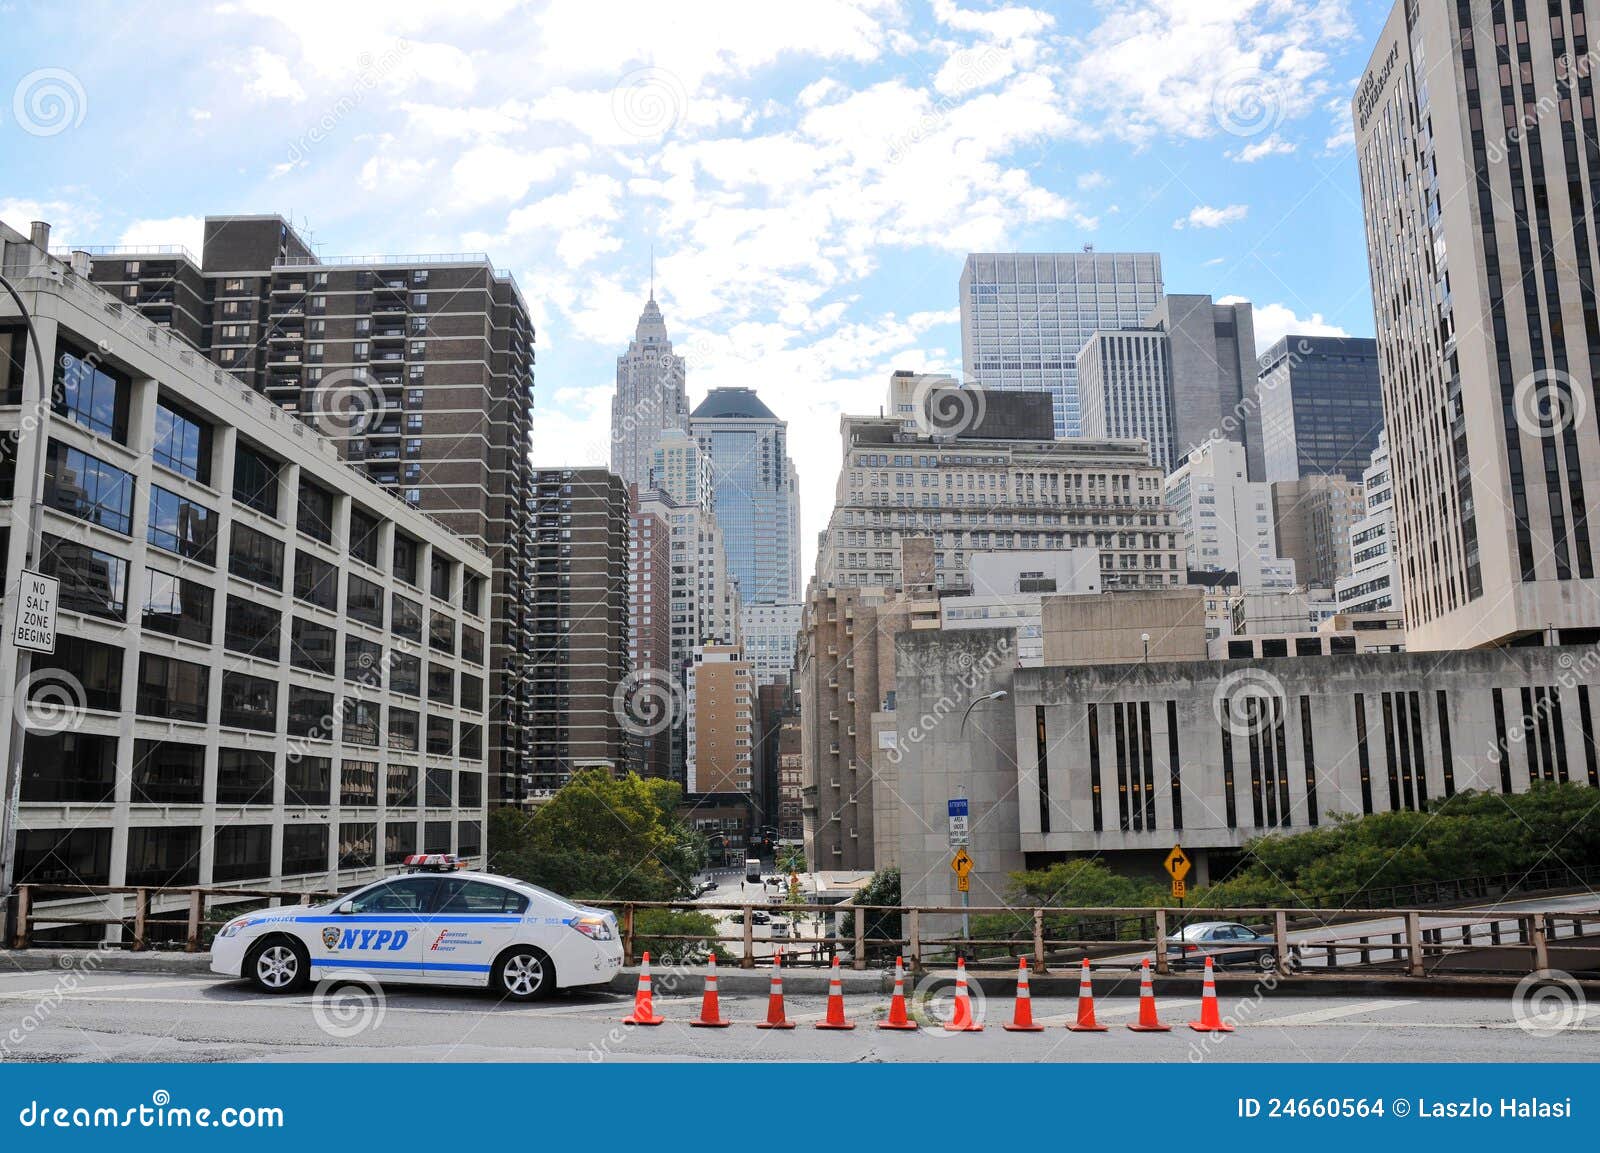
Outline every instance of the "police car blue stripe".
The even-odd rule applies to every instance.
[[[317,958],[312,961],[313,967],[340,967],[365,969],[412,970],[431,970],[473,972],[490,972],[490,965],[430,963],[368,960],[356,958]]]
[[[435,924],[477,923],[516,924],[522,921],[521,916],[473,915],[376,915],[347,914],[341,915],[299,916],[292,919],[297,923],[322,924],[382,924],[397,923],[410,924],[414,923]]]

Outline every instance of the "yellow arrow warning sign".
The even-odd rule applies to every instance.
[[[964,878],[973,868],[973,860],[964,848],[960,848],[951,860],[951,867],[959,876]]]
[[[1191,868],[1191,862],[1181,847],[1175,845],[1164,861],[1164,867],[1174,881],[1180,881],[1184,879]]]

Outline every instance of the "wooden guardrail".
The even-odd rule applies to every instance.
[[[294,891],[212,887],[165,888],[141,886],[100,886],[65,884],[25,884],[17,886],[15,932],[11,947],[18,949],[30,948],[35,922],[41,920],[53,925],[84,925],[117,926],[130,931],[129,946],[132,951],[143,951],[150,945],[150,928],[159,925],[184,925],[184,951],[192,953],[202,950],[207,904],[211,899],[262,900],[278,905],[290,901],[305,905],[318,898],[331,899],[337,892],[321,890]],[[65,910],[36,911],[41,893],[92,899],[133,896],[132,916],[88,916]],[[174,896],[181,899],[186,911],[181,917],[152,914],[152,906]]]

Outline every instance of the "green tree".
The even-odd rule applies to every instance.
[[[865,918],[863,931],[868,956],[887,955],[891,957],[902,939],[902,916],[897,912],[872,911],[862,914]],[[897,906],[902,903],[901,876],[900,869],[891,867],[875,872],[852,903],[858,906]],[[852,911],[841,917],[840,936],[848,942],[854,940],[856,912]],[[874,947],[874,942],[894,942],[892,948]]]
[[[490,816],[489,842],[491,869],[536,883],[570,898],[596,900],[663,901],[690,897],[692,876],[706,864],[706,842],[686,826],[675,814],[683,792],[674,782],[628,774],[614,778],[602,768],[578,772],[549,802],[530,813],[498,808]]]

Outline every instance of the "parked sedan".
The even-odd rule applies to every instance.
[[[1188,925],[1168,938],[1168,963],[1179,968],[1191,964],[1200,966],[1209,955],[1216,966],[1247,966],[1269,971],[1277,966],[1277,953],[1275,939],[1239,923],[1223,922],[1207,922]],[[1290,950],[1293,957],[1298,958],[1299,950],[1291,945]]]

